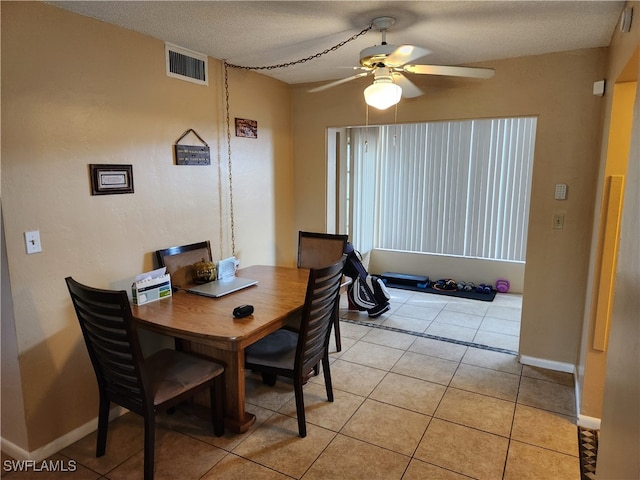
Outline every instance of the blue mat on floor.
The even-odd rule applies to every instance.
[[[380,276],[387,287],[444,295],[490,302],[493,301],[497,292],[493,290],[489,293],[481,293],[476,291],[452,290],[441,290],[431,287],[432,283],[428,281],[428,277],[422,277],[402,274],[390,273],[386,272]]]

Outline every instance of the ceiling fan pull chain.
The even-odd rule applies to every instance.
[[[228,170],[230,222],[231,246],[232,256],[236,256],[235,245],[235,228],[234,219],[233,196],[232,173],[231,133],[230,122],[230,110],[228,74],[228,68],[230,65],[223,59],[224,69],[224,79],[225,101],[226,125],[227,148],[228,160]],[[220,248],[222,252],[223,237],[222,230],[222,213],[220,216]],[[220,200],[220,209],[222,209],[221,202]]]
[[[265,66],[244,66],[227,63],[224,63],[230,67],[247,70],[270,70],[284,68],[303,63],[318,58],[331,52],[337,50],[346,44],[356,39],[369,31],[373,28],[373,24],[369,24],[365,29],[345,40],[323,51],[302,59],[280,64]]]

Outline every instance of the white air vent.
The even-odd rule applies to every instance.
[[[180,47],[165,42],[166,62],[166,70],[167,76],[203,85],[208,85],[208,56]]]

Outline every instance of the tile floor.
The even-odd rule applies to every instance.
[[[213,437],[208,423],[181,411],[171,416],[162,416],[156,437],[156,479],[352,479],[381,480],[468,479],[551,480],[580,479],[580,471],[573,382],[573,376],[520,365],[516,356],[503,350],[518,350],[519,296],[499,294],[494,302],[462,301],[438,295],[393,290],[392,310],[376,320],[342,308],[342,352],[331,351],[335,402],[327,403],[321,374],[305,385],[308,437],[298,438],[292,386],[280,380],[275,387],[264,386],[257,375],[247,374],[247,408],[258,416],[256,423],[245,435],[226,433],[222,438]],[[53,465],[76,465],[73,475],[67,473],[1,472],[9,479],[33,478],[43,480],[51,478],[104,479],[142,478],[142,421],[131,413],[111,422],[106,456],[95,459],[95,432],[49,458]],[[432,339],[449,335],[462,344]],[[498,349],[474,348],[472,342]],[[415,335],[392,329],[417,331]]]

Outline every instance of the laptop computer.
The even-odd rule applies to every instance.
[[[188,288],[186,292],[210,297],[217,298],[231,293],[258,284],[257,280],[250,279],[242,277],[231,276],[218,279],[218,280]]]

